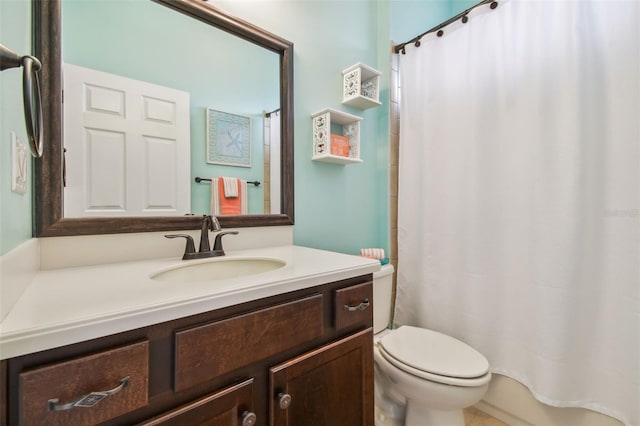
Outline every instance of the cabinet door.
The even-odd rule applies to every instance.
[[[373,334],[370,328],[302,355],[270,369],[270,426],[373,426]]]
[[[155,426],[159,425],[166,426],[252,426],[256,424],[256,416],[253,410],[253,378],[228,387],[170,411],[141,424],[141,426]]]

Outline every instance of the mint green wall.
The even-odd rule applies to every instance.
[[[371,1],[277,1],[271,2],[226,0],[218,3],[224,10],[252,22],[293,42],[295,55],[295,217],[294,240],[296,244],[355,254],[362,247],[388,247],[388,137],[380,134],[388,131],[388,102],[377,108],[362,111],[342,105],[342,70],[358,62],[379,68],[378,40],[384,39],[384,45],[389,46],[388,20],[388,3]],[[363,117],[361,124],[361,164],[342,166],[311,161],[312,151],[311,114],[328,107],[344,111]],[[388,98],[388,59],[384,63],[383,98]],[[378,28],[381,21],[385,27]]]
[[[394,42],[399,43],[405,42],[439,24],[449,18],[452,14],[451,5],[457,0],[391,0],[391,38]]]
[[[391,4],[390,23],[391,21],[391,38],[394,42],[399,43],[405,42],[426,31],[438,25],[453,16],[476,4],[481,0],[390,0]]]
[[[450,0],[451,5],[450,6],[450,16],[454,16],[463,11],[479,3],[479,0]]]
[[[388,186],[389,158],[389,76],[390,40],[405,41],[439,23],[468,6],[464,0],[305,1],[295,0],[247,1],[217,0],[216,5],[226,11],[277,34],[293,42],[295,54],[295,168],[296,224],[294,230],[294,243],[348,253],[357,253],[360,247],[389,247],[389,190]],[[343,110],[363,117],[361,133],[361,150],[362,164],[339,166],[311,161],[311,114],[326,107]],[[382,71],[381,106],[370,110],[360,111],[341,105],[341,71],[356,62],[363,62]],[[6,240],[3,232],[3,253],[29,237],[31,224],[30,205],[13,201],[9,208],[5,208],[5,200],[10,198],[10,188],[4,178],[7,172],[4,166],[8,142],[2,140],[3,182],[0,192],[3,204],[2,231],[11,229],[12,238]],[[4,140],[5,117],[11,116],[12,125],[22,119],[10,100],[6,106],[3,93],[2,114]],[[21,28],[22,33],[29,32],[29,18],[13,12],[6,20],[10,25]],[[1,10],[25,8],[26,0],[20,0],[21,7],[16,7],[16,1],[0,2]],[[15,224],[4,217],[8,209],[11,216],[20,218]],[[194,40],[191,49],[198,51],[206,47]],[[5,41],[5,18],[3,13],[2,40]],[[23,34],[20,42],[28,45],[27,37]]]
[[[219,4],[226,10],[293,41],[295,46],[295,169],[296,223],[293,241],[298,244],[348,253],[358,253],[360,247],[389,247],[389,83],[391,40],[410,38],[447,18],[450,13],[449,0],[435,1],[282,1],[272,2],[223,0]],[[364,117],[361,123],[361,150],[362,164],[342,166],[312,162],[310,114],[328,106]],[[341,105],[341,70],[357,62],[363,62],[383,72],[381,96],[382,106],[362,112]]]
[[[0,255],[4,254],[28,239],[32,237],[32,202],[31,189],[24,195],[11,192],[11,179],[12,165],[10,156],[11,152],[10,131],[14,131],[23,144],[27,142],[22,101],[22,68],[14,68],[0,72]],[[11,1],[0,1],[0,43],[20,54],[31,54],[31,13],[30,2],[26,0],[13,0]],[[29,175],[28,185],[31,186],[31,161],[28,161]]]

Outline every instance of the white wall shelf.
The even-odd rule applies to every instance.
[[[360,158],[360,122],[362,118],[354,115],[328,108],[312,114],[313,144],[313,153],[312,160],[344,165],[363,162]],[[348,144],[348,155],[340,155],[335,152],[340,148],[335,145],[336,141],[332,141],[332,134],[343,138]],[[347,154],[346,150],[343,154]]]
[[[361,63],[357,63],[342,71],[343,77],[343,104],[348,105],[363,110],[382,105],[379,101],[379,92],[381,72],[366,65]]]

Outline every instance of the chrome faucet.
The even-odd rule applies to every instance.
[[[237,235],[239,231],[232,231],[220,232],[215,236],[213,251],[210,247],[209,231],[220,231],[222,229],[218,220],[215,216],[209,215],[204,215],[201,230],[200,243],[198,252],[195,251],[195,247],[193,239],[189,234],[177,234],[165,235],[166,238],[174,238],[181,237],[186,239],[185,251],[182,260],[198,259],[212,257],[224,256],[225,253],[222,247],[222,236],[230,234]]]

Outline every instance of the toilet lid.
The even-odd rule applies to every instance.
[[[430,330],[409,326],[402,326],[381,338],[379,342],[385,353],[401,363],[414,369],[437,375],[465,379],[477,378],[487,374],[489,367],[487,359],[481,354],[470,346],[450,336]]]

